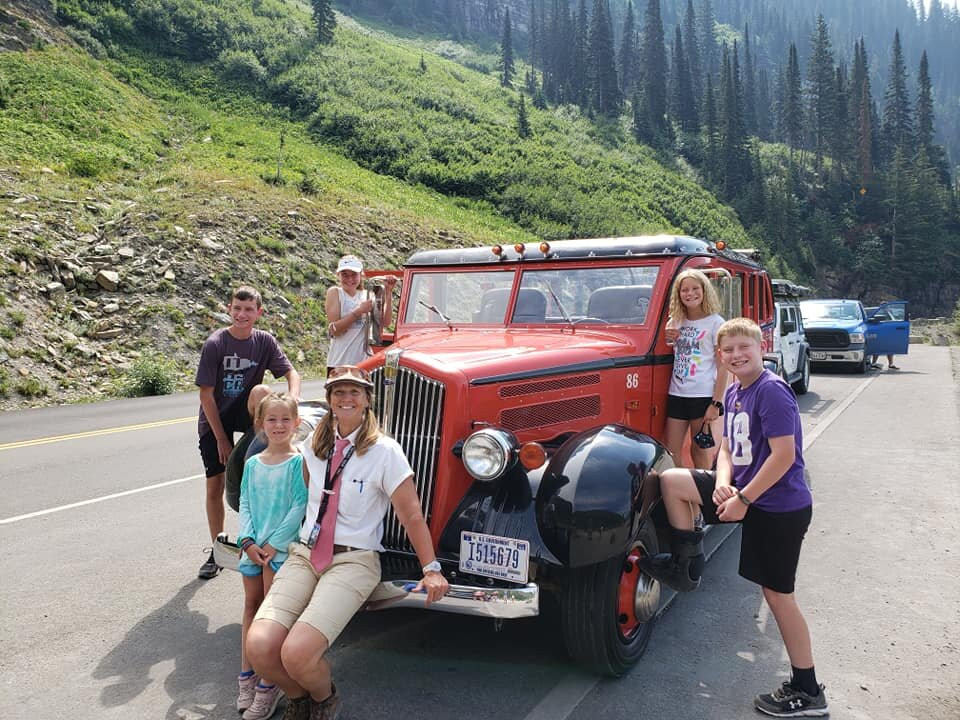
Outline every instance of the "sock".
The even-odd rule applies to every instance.
[[[245,679],[250,677],[254,674],[254,670],[252,669],[250,670],[241,672],[238,677],[241,679]]]
[[[263,682],[259,682],[257,686],[258,689],[268,690],[274,688],[276,684],[264,684]]]
[[[814,667],[806,668],[803,669],[792,666],[792,672],[791,685],[795,688],[801,690],[811,696],[816,696],[819,692],[819,686],[817,682]]]

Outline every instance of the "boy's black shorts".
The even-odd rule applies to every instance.
[[[676,419],[687,420],[697,420],[703,417],[713,400],[713,397],[688,397],[669,394],[667,400],[667,417]]]
[[[802,542],[812,517],[812,506],[789,512],[770,512],[750,505],[741,523],[742,529],[739,574],[746,579],[783,594],[794,593],[796,573]],[[720,524],[712,498],[715,487],[715,471],[691,470],[693,478],[701,497],[701,510],[705,524]]]
[[[232,440],[235,432],[246,432],[253,424],[247,410],[247,397],[238,398],[226,411],[220,413],[220,420],[226,433]],[[199,447],[207,479],[225,472],[225,466],[220,461],[216,438],[212,430],[209,430],[199,438]]]

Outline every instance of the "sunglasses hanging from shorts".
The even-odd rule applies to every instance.
[[[704,422],[699,432],[693,438],[694,443],[701,449],[708,449],[714,447],[716,443],[709,429],[708,424]]]

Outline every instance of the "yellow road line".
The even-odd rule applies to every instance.
[[[138,430],[148,429],[178,424],[197,420],[197,415],[188,417],[110,428],[36,439],[0,444],[0,451],[36,446],[68,440],[86,438]]]

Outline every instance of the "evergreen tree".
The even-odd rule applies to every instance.
[[[818,172],[822,170],[824,157],[830,135],[835,129],[835,115],[837,111],[835,68],[828,28],[822,14],[817,17],[817,26],[812,38],[811,55],[808,68],[807,101],[810,134],[815,155],[815,165]]]
[[[606,116],[613,116],[619,114],[620,104],[619,83],[617,77],[612,25],[607,0],[594,0],[589,42],[589,76],[591,100],[590,107],[595,111]]]
[[[542,0],[529,0],[528,52],[529,62],[532,67],[543,67],[542,62],[541,37],[543,32],[542,25]]]
[[[665,120],[667,100],[666,84],[667,78],[667,63],[660,9],[660,0],[648,0],[642,34],[640,53],[640,73],[641,91],[654,132],[658,132],[665,127]]]
[[[916,112],[917,142],[920,147],[926,149],[928,153],[933,145],[934,131],[934,114],[931,84],[929,74],[929,65],[926,51],[924,49],[920,63],[918,77]]]
[[[702,0],[699,31],[699,47],[701,54],[703,70],[708,73],[717,73],[718,67],[717,42],[715,32],[715,25],[716,21],[711,0]]]
[[[569,89],[569,95],[566,99],[567,102],[573,102],[585,107],[588,100],[588,63],[589,19],[587,9],[586,0],[580,0],[574,25],[574,40]]]
[[[698,130],[699,122],[696,105],[692,92],[692,86],[683,39],[680,27],[676,25],[671,68],[670,99],[670,110],[671,114],[685,132],[692,132]]]
[[[636,75],[637,51],[635,43],[636,32],[633,5],[632,0],[628,0],[626,14],[622,31],[619,59],[619,76],[622,90],[624,94],[632,94],[636,84]]]
[[[743,94],[737,43],[734,42],[732,57],[725,44],[722,49],[721,68],[720,111],[720,165],[722,193],[725,198],[732,199],[745,187],[750,178],[750,160],[747,148],[747,140],[743,123]]]
[[[500,82],[502,87],[511,87],[515,70],[512,43],[512,35],[509,5],[505,11],[501,38],[499,66],[501,73]]]
[[[650,145],[654,143],[654,132],[650,122],[650,118],[648,109],[640,92],[636,91],[632,98],[632,124],[631,128],[636,141],[639,143]]]
[[[758,128],[756,98],[756,71],[754,59],[751,48],[749,23],[744,26],[744,54],[743,77],[744,105],[744,124],[747,135],[758,135]]]
[[[313,19],[316,26],[318,41],[322,44],[331,44],[334,38],[334,30],[336,26],[336,19],[332,5],[332,0],[311,0]]]
[[[802,115],[802,99],[801,76],[797,50],[795,45],[791,43],[788,55],[788,62],[784,78],[785,83],[782,100],[780,104],[781,110],[780,124],[785,142],[792,149],[801,149],[803,136]]]
[[[883,122],[883,153],[885,158],[893,158],[896,148],[902,147],[907,155],[911,152],[913,145],[913,130],[910,105],[907,89],[907,79],[900,38],[899,29],[895,34],[891,57],[887,86],[884,97]]]
[[[701,58],[699,28],[692,0],[688,0],[683,22],[683,36],[685,40],[686,59],[691,81],[691,90],[695,99],[698,104],[702,102],[703,94],[703,70]]]
[[[707,74],[704,102],[704,127],[706,144],[705,155],[705,165],[707,180],[715,186],[718,181],[719,149],[720,138],[714,86],[712,73]]]
[[[524,94],[521,92],[519,100],[517,114],[517,129],[518,135],[522,138],[528,138],[531,134],[531,129],[525,105]]]
[[[834,98],[836,113],[832,120],[830,132],[827,143],[833,161],[832,166],[834,180],[840,182],[845,176],[845,167],[849,161],[851,149],[849,117],[848,113],[849,105],[848,91],[846,83],[846,74],[842,66],[836,66],[835,73]]]

